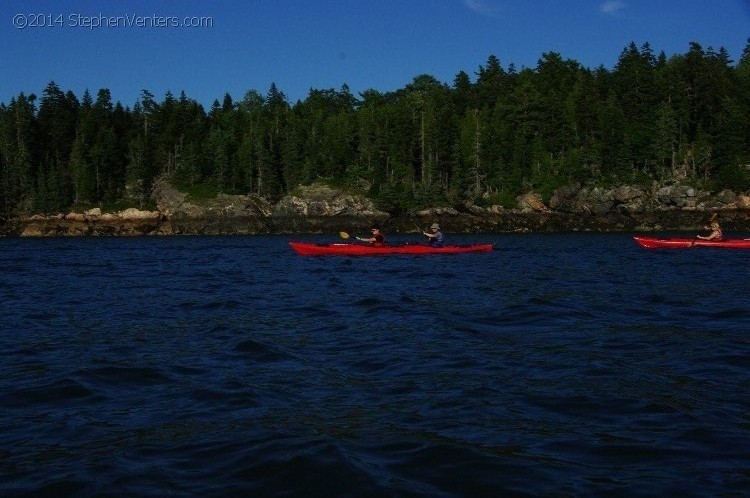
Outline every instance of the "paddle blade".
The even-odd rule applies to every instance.
[[[339,234],[341,238],[346,239],[350,238],[350,236],[347,232],[341,231]]]

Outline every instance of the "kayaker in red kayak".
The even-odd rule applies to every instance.
[[[445,237],[441,231],[438,223],[433,223],[430,227],[430,232],[422,232],[428,239],[428,245],[431,247],[443,247],[445,241]]]
[[[708,236],[704,236],[698,235],[697,238],[705,240],[721,240],[723,237],[723,233],[717,218],[717,214],[713,213],[710,220],[710,224],[704,228],[708,230],[711,230],[711,232]]]
[[[372,234],[372,238],[364,238],[356,237],[357,240],[370,243],[371,245],[376,247],[385,245],[385,236],[380,230],[379,226],[377,224],[372,226],[371,230]]]

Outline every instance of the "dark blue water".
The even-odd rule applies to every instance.
[[[453,236],[453,242],[486,241],[502,244],[499,252],[473,255],[365,258],[296,256],[287,245],[291,237],[0,239],[0,356],[0,496],[354,496],[741,496],[750,488],[750,252],[710,250],[650,251],[637,247],[630,234]],[[297,237],[326,242],[335,236]]]

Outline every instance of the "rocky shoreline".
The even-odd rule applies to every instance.
[[[335,233],[341,230],[363,230],[373,223],[380,223],[388,233],[412,233],[434,221],[440,221],[446,231],[453,233],[611,231],[703,230],[710,213],[718,212],[724,231],[750,231],[750,193],[721,192],[713,194],[682,185],[656,186],[648,188],[628,186],[612,189],[573,187],[558,189],[546,205],[535,193],[519,197],[517,206],[511,210],[496,206],[483,207],[471,204],[459,207],[436,207],[396,217],[378,210],[369,199],[321,185],[304,186],[274,205],[257,196],[220,195],[210,202],[199,205],[190,202],[186,195],[165,182],[155,188],[152,197],[157,206],[156,210],[127,209],[116,213],[103,213],[97,208],[80,213],[59,214],[54,216],[31,215],[5,220],[0,226],[0,235],[12,237],[188,235],[235,235],[305,233]]]

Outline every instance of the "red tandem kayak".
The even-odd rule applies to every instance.
[[[734,239],[706,240],[695,238],[660,238],[636,236],[633,238],[641,246],[647,248],[681,248],[704,247],[734,249],[750,249],[750,240],[746,239]]]
[[[468,253],[489,252],[493,250],[493,244],[448,245],[438,248],[421,245],[408,245],[410,244],[375,246],[345,243],[323,243],[289,242],[290,246],[299,254],[304,255],[350,255],[354,256],[375,255],[414,255],[437,254],[451,254]]]

